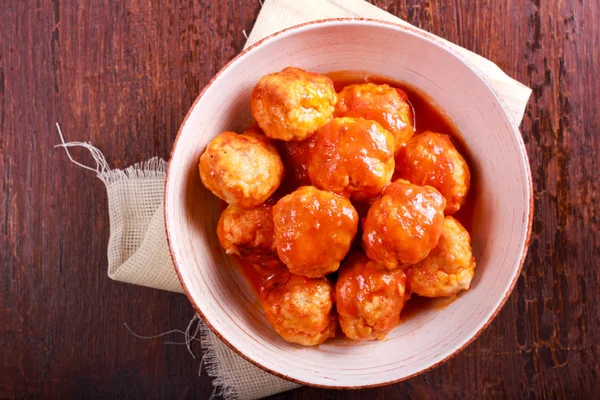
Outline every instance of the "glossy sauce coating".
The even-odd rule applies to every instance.
[[[201,179],[205,187],[218,197],[230,204],[237,205],[244,208],[252,208],[261,204],[269,198],[279,186],[284,174],[284,166],[276,149],[264,135],[245,134],[239,135],[233,132],[223,132],[214,138],[209,144],[200,158],[199,169]]]
[[[359,340],[381,339],[399,323],[400,315],[405,302],[406,290],[406,275],[401,269],[389,270],[375,262],[368,259],[361,251],[350,256],[341,266],[336,285],[336,304],[341,328],[348,338]]]
[[[420,296],[429,297],[453,296],[463,290],[467,290],[474,276],[476,264],[472,253],[469,234],[466,230],[455,218],[449,216],[444,219],[443,229],[438,244],[425,259],[411,267],[407,272],[410,290]]]
[[[367,216],[363,221],[363,232],[362,241],[364,250],[369,258],[380,263],[390,269],[407,266],[422,261],[437,244],[441,233],[444,219],[443,210],[445,206],[445,200],[437,190],[429,186],[417,186],[402,180],[397,180],[385,188],[380,199],[376,200],[369,210]]]
[[[337,97],[332,80],[319,74],[302,70],[298,68],[288,67],[281,71],[267,75],[261,78],[254,88],[250,104],[252,113],[258,124],[269,138],[288,141],[293,140],[303,140],[309,137],[317,130],[326,124],[332,119]]]
[[[318,131],[314,140],[314,146],[311,151],[308,168],[308,174],[313,184],[323,189],[356,199],[366,199],[374,197],[391,181],[394,169],[394,139],[391,134],[375,121],[358,118],[336,118]]]
[[[453,214],[460,209],[466,198],[470,184],[470,173],[468,165],[456,148],[448,135],[436,133],[428,131],[414,136],[400,149],[396,157],[396,173],[394,177],[404,179],[416,185],[428,185],[437,189],[446,199],[445,215]]]
[[[335,336],[337,325],[337,318],[334,305],[335,297],[335,291],[333,285],[325,278],[309,278],[292,274],[286,270],[273,276],[265,283],[260,295],[261,302],[266,318],[281,337],[287,341],[307,346],[313,346],[321,343],[330,338]]]
[[[411,107],[407,100],[407,94],[401,89],[392,87],[386,84],[363,83],[345,86],[338,94],[338,100],[335,113],[335,117],[349,117],[362,118],[375,121],[392,134],[395,140],[395,150],[399,149],[403,144],[411,138],[414,132],[413,123],[413,115]]]
[[[350,248],[353,239],[357,231],[358,221],[358,215],[348,199],[332,193],[320,190],[312,186],[304,186],[279,200],[273,209],[273,215],[275,227],[275,243],[279,257],[292,273],[309,277],[321,277],[338,269],[340,261],[344,258]]]

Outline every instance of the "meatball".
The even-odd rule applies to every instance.
[[[320,188],[357,199],[371,198],[379,193],[391,180],[394,170],[394,139],[391,134],[375,121],[358,118],[346,118],[336,118],[319,130],[315,137],[315,142],[308,165],[308,173],[312,183]]]
[[[311,186],[304,186],[279,200],[273,209],[273,216],[275,227],[275,244],[279,257],[292,273],[312,278],[321,277],[338,269],[340,262],[348,252],[357,231],[358,221],[358,214],[348,199],[329,192],[323,191]]]
[[[472,252],[469,232],[454,218],[449,216],[444,219],[443,229],[438,244],[425,259],[411,267],[407,272],[409,285],[411,292],[427,297],[434,297],[451,296],[468,289],[473,278],[476,265]]]
[[[354,254],[341,266],[336,285],[336,303],[340,325],[344,333],[351,339],[360,340],[383,339],[388,332],[399,324],[400,314],[405,302],[405,294],[406,278],[405,274],[401,269],[389,270],[377,263],[368,259],[363,253]]]
[[[458,211],[464,202],[470,185],[470,172],[467,164],[452,142],[448,135],[430,132],[426,132],[415,136],[397,153],[396,162],[396,176],[417,185],[429,185],[437,189],[446,199],[445,213],[449,215]]]
[[[329,122],[332,118],[337,98],[333,83],[329,78],[316,73],[308,72],[298,68],[288,67],[282,71],[264,76],[259,81],[253,91],[251,101],[251,111],[258,124],[268,137],[287,141],[294,140],[303,140],[309,137],[317,130]]]
[[[246,262],[259,264],[277,262],[278,260],[274,243],[274,227],[272,214],[272,210],[274,202],[269,200],[258,207],[251,209],[246,209],[233,205],[229,205],[222,213],[219,220],[217,228],[217,234],[221,245],[227,254],[238,256]]]
[[[218,197],[230,204],[245,208],[252,208],[261,204],[271,196],[279,186],[284,174],[284,169],[282,161],[276,149],[264,135],[252,134],[243,134],[239,135],[233,132],[223,132],[211,141],[200,158],[199,169],[201,179],[205,187]]]
[[[394,88],[386,84],[378,85],[371,83],[348,85],[339,92],[335,113],[335,117],[359,117],[376,121],[392,134],[395,140],[395,147],[396,151],[414,135],[412,108],[408,102],[406,93],[400,89]]]
[[[437,244],[441,233],[444,219],[443,210],[445,206],[445,199],[437,190],[429,186],[417,186],[402,180],[397,180],[384,189],[380,198],[374,202],[363,221],[363,248],[369,258],[380,263],[389,269],[414,264],[424,259]]]
[[[287,341],[307,346],[313,346],[322,343],[327,339],[335,336],[337,325],[337,319],[334,307],[334,286],[325,278],[310,278],[294,275],[287,270],[274,276],[266,282],[261,291],[261,302],[266,318],[280,336]]]

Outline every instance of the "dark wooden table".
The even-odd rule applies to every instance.
[[[212,392],[210,377],[198,375],[199,361],[192,359],[183,346],[165,346],[162,340],[139,340],[127,332],[123,323],[147,335],[185,326],[193,312],[185,296],[113,282],[106,275],[106,250],[109,231],[105,188],[92,174],[69,163],[63,152],[53,148],[58,140],[53,123],[59,120],[69,140],[90,140],[104,152],[113,166],[121,168],[156,155],[167,158],[181,120],[203,86],[244,44],[243,28],[249,33],[260,7],[259,1],[2,0],[0,10],[0,171],[3,180],[0,198],[0,397],[63,398],[207,398]],[[280,398],[514,398],[593,397],[599,395],[600,323],[599,149],[600,133],[600,5],[598,1],[403,0],[374,2],[391,13],[493,60],[505,71],[534,89],[521,129],[530,155],[535,186],[535,215],[529,256],[514,293],[489,329],[467,349],[439,368],[406,382],[384,388],[353,392],[336,392],[304,387]]]

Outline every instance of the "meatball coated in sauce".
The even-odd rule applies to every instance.
[[[386,84],[379,85],[371,83],[348,85],[338,93],[338,101],[335,112],[335,117],[358,117],[376,121],[394,136],[396,151],[414,135],[412,108],[408,102],[406,93],[400,89],[393,88]]]
[[[200,158],[199,169],[201,179],[205,187],[218,197],[230,204],[245,208],[252,208],[261,204],[271,196],[279,186],[284,174],[284,169],[282,161],[276,149],[265,136],[250,134],[239,135],[233,132],[223,132],[211,141]]]
[[[337,319],[334,306],[335,291],[333,285],[325,278],[309,278],[291,274],[288,270],[274,276],[266,282],[261,291],[261,302],[266,318],[280,336],[287,341],[306,346],[312,346],[317,345],[334,336],[337,328]]]
[[[442,230],[444,215],[445,199],[437,190],[429,186],[418,186],[402,180],[397,180],[384,189],[380,198],[374,202],[363,221],[363,234],[362,241],[364,250],[369,258],[380,263],[389,269],[411,265],[423,260],[437,244]]]
[[[436,297],[451,296],[469,288],[474,275],[476,264],[472,252],[469,232],[454,218],[449,216],[444,219],[443,229],[438,244],[424,260],[410,268],[407,272],[410,291],[425,297]]]
[[[275,227],[275,244],[279,257],[292,273],[308,277],[322,277],[337,270],[341,261],[349,250],[358,227],[358,215],[349,200],[338,195],[309,186],[304,186],[279,200],[273,209],[273,216]]]
[[[426,132],[415,136],[397,153],[396,162],[396,177],[407,180],[416,185],[428,185],[437,189],[446,199],[445,213],[449,215],[458,211],[464,202],[470,185],[470,173],[468,165],[456,148],[448,135],[431,132]]]
[[[336,118],[319,130],[315,136],[308,167],[308,174],[313,184],[323,189],[354,198],[359,200],[375,196],[390,182],[394,171],[394,137],[377,122],[360,118]]]
[[[341,265],[336,286],[336,304],[340,325],[343,331],[349,339],[362,340],[383,339],[388,332],[399,324],[400,314],[405,302],[406,288],[406,275],[401,269],[389,270],[376,262],[369,260],[362,252],[353,255]]]
[[[304,140],[332,119],[337,97],[331,78],[297,68],[289,67],[282,71],[262,77],[253,90],[251,101],[251,111],[258,124],[269,138],[288,141],[293,140]]]
[[[217,229],[217,234],[221,245],[225,250],[226,254],[231,255],[239,256],[243,261],[255,264],[278,264],[278,259],[274,243],[274,227],[272,213],[272,208],[275,201],[269,200],[256,208],[246,209],[233,205],[229,205],[222,213],[218,222]]]

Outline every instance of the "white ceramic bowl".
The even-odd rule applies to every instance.
[[[269,37],[244,51],[217,74],[198,97],[182,124],[171,155],[166,186],[165,215],[167,234],[174,263],[190,301],[215,333],[238,353],[255,364],[277,375],[302,383],[326,387],[349,388],[382,385],[405,379],[434,367],[458,352],[476,338],[490,323],[505,302],[517,279],[524,260],[530,232],[532,208],[532,184],[526,151],[517,127],[497,93],[477,70],[455,52],[431,36],[394,24],[365,20],[342,19],[315,22],[292,28]],[[473,249],[478,264],[472,288],[442,310],[430,309],[417,314],[395,329],[382,341],[359,342],[333,341],[314,347],[302,347],[285,342],[274,332],[265,319],[253,291],[229,259],[221,252],[215,231],[220,211],[218,200],[203,187],[198,175],[198,160],[208,142],[223,130],[242,131],[250,120],[249,102],[253,86],[264,75],[287,67],[294,66],[317,72],[344,70],[363,70],[409,83],[434,99],[458,128],[472,153],[476,195],[472,234]]]

